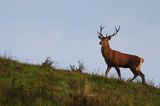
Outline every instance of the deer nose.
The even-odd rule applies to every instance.
[[[102,42],[100,40],[99,44],[102,45]]]

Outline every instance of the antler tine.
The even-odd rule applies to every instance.
[[[106,33],[106,38],[108,35],[108,33]]]
[[[106,27],[102,25],[100,27],[100,33],[102,33],[102,30]]]
[[[120,24],[117,30],[116,26],[115,28],[117,33],[120,29]]]
[[[116,26],[115,29],[117,31],[113,31],[115,32],[111,35],[110,36],[112,37],[116,35],[119,31],[120,29],[120,24],[118,28]]]
[[[99,36],[104,37],[102,33],[102,30],[106,27],[102,25],[100,27],[100,33],[98,30],[97,32]]]

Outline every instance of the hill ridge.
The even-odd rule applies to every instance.
[[[18,61],[14,60],[8,58],[0,57],[0,106],[115,106],[119,105],[124,106],[159,106],[160,104],[159,97],[160,99],[160,89],[147,84],[135,83],[130,82],[116,79],[112,78],[108,78],[98,75],[85,74],[74,71],[64,70],[46,66],[23,63]]]

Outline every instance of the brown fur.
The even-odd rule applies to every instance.
[[[122,53],[118,51],[114,50],[111,49],[109,45],[109,40],[110,40],[112,36],[116,35],[120,28],[119,26],[119,29],[115,28],[116,30],[117,31],[113,33],[113,35],[108,36],[104,37],[102,33],[102,31],[104,27],[101,26],[100,28],[100,32],[98,32],[99,36],[100,40],[101,38],[100,45],[102,45],[101,50],[103,56],[107,65],[108,65],[107,69],[105,73],[105,75],[108,75],[109,70],[113,67],[116,69],[119,76],[121,79],[121,75],[119,67],[126,68],[130,68],[130,69],[134,75],[134,76],[130,81],[134,80],[138,75],[142,78],[142,81],[144,84],[145,80],[144,75],[141,71],[140,69],[142,64],[144,61],[144,59],[135,55],[133,55]]]

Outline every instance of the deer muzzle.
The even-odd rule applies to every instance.
[[[99,44],[102,45],[102,42],[100,40]]]

